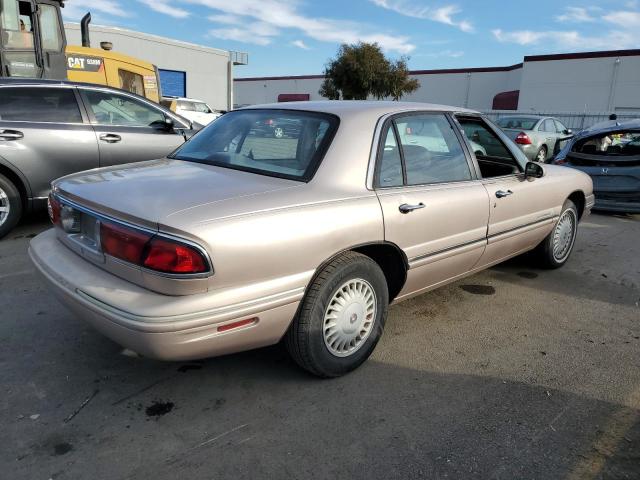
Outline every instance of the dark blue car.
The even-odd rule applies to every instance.
[[[632,213],[640,213],[640,119],[622,122],[610,121],[601,123],[580,132],[568,140],[552,162],[556,164],[578,169],[590,175],[593,181],[596,202],[594,209]]]

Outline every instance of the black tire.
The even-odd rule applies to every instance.
[[[3,211],[8,208],[8,212],[0,211],[0,238],[4,237],[13,229],[20,219],[22,215],[22,200],[19,191],[9,179],[0,174],[0,207]],[[6,217],[4,213],[8,213]]]
[[[534,160],[540,163],[546,163],[547,159],[548,151],[547,153],[547,148],[543,145],[538,151]]]
[[[386,279],[379,265],[367,256],[354,252],[345,252],[337,257],[321,270],[308,288],[298,312],[285,337],[285,345],[293,360],[302,368],[319,377],[329,378],[341,376],[357,368],[370,356],[383,332],[388,310],[388,289]],[[352,353],[344,352],[344,356],[338,356],[331,351],[324,334],[325,322],[325,314],[328,310],[330,301],[340,292],[348,281],[358,282],[362,280],[373,290],[375,313],[371,313],[372,323],[358,346],[350,347],[356,349]],[[358,320],[358,315],[354,314],[349,317],[352,323]],[[340,318],[347,319],[348,309]],[[360,328],[353,327],[354,332]],[[336,319],[336,326],[340,322]],[[362,328],[363,323],[358,325]]]
[[[579,218],[578,211],[574,203],[570,200],[566,200],[559,217],[551,232],[536,249],[536,253],[541,266],[548,269],[556,269],[562,267],[568,260],[575,244],[577,233],[577,229]],[[570,230],[571,236],[567,249],[560,252],[554,250],[555,239],[556,233],[563,235],[559,230],[561,221],[565,221],[568,216],[573,223]]]

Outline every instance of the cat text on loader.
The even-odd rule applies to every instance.
[[[91,48],[88,27],[91,17],[88,13],[81,21],[82,41],[82,46],[67,46],[66,50],[67,70],[67,78],[72,81],[106,85],[123,89],[145,97],[159,103],[161,96],[159,81],[158,70],[153,64],[112,51],[112,46],[110,42],[101,42],[101,49]]]

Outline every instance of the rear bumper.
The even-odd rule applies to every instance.
[[[604,194],[606,198],[602,198],[597,191],[595,205],[592,209],[596,210],[629,213],[640,213],[640,196],[636,199],[630,199],[623,197],[619,199],[612,198],[609,193]]]
[[[57,239],[52,229],[32,239],[29,251],[30,258],[54,294],[72,311],[99,331],[119,344],[147,357],[163,360],[187,360],[215,356],[247,350],[277,343],[285,333],[296,312],[301,295],[297,293],[237,305],[229,305],[205,311],[193,311],[165,317],[148,317],[132,311],[130,302],[133,294],[139,305],[150,301],[171,303],[176,297],[167,296],[143,289],[110,274],[89,263],[68,249]],[[111,301],[107,303],[88,292],[87,286],[112,292]],[[218,331],[218,327],[250,318],[257,318],[253,323],[232,330]]]

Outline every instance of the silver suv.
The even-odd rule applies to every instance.
[[[1,79],[0,84],[0,239],[16,225],[23,213],[45,206],[52,180],[71,173],[96,168],[164,157],[184,142],[194,131],[193,123],[142,97],[115,88],[69,82],[16,79]]]

